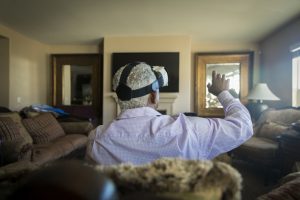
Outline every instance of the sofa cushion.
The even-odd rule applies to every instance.
[[[32,137],[34,143],[37,144],[44,144],[52,141],[66,134],[56,119],[49,113],[44,113],[35,117],[26,119],[23,119],[23,123],[25,127],[26,127]]]
[[[70,134],[65,136],[64,136],[57,139],[47,144],[40,144],[34,145],[32,160],[34,163],[41,164],[51,161],[52,161],[67,155],[73,151],[74,150],[82,147],[86,147],[87,141],[87,136],[79,134]]]
[[[26,142],[22,136],[20,132],[20,128],[19,127],[11,118],[7,117],[0,117],[0,154],[1,152],[0,161],[0,166],[4,165],[21,160],[25,159],[29,160],[30,158],[32,144]]]
[[[258,131],[257,135],[255,136],[267,138],[272,140],[276,140],[276,137],[280,135],[289,128],[289,125],[287,125],[280,123],[270,121],[266,121],[266,122],[262,124]]]
[[[244,157],[248,157],[255,160],[256,159],[262,161],[268,162],[274,158],[276,154],[276,152],[278,148],[278,143],[272,140],[264,138],[258,137],[252,137],[239,147],[234,150],[234,153]]]
[[[22,118],[20,116],[17,112],[11,112],[7,113],[0,113],[0,117],[8,117],[12,119],[18,126],[20,130],[20,133],[23,138],[27,143],[32,144],[33,142],[32,138],[24,126],[22,122]]]
[[[30,161],[28,160],[23,160],[21,161],[12,163],[1,167],[0,170],[0,181],[4,180],[8,180],[10,179],[15,181],[18,177],[22,177],[22,176],[27,174],[27,173],[32,171],[38,168],[38,165],[36,165]]]
[[[285,124],[290,124],[300,119],[300,109],[295,109],[291,108],[287,109],[272,109],[270,108],[262,113],[257,122],[258,123],[262,123],[268,120],[271,121],[280,123]]]
[[[94,128],[92,124],[88,121],[80,121],[78,122],[59,122],[66,134],[81,134],[88,135],[93,128]]]
[[[290,181],[297,180],[295,179],[300,179],[300,171],[298,172],[294,172],[290,173],[283,177],[280,181],[280,185],[282,185]]]

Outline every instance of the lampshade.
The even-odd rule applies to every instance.
[[[259,101],[266,100],[280,100],[277,96],[272,93],[272,92],[268,87],[266,83],[258,83],[254,88],[249,94],[247,97],[248,99],[255,100],[261,100]]]

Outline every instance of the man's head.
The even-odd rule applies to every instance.
[[[126,109],[148,106],[156,108],[159,99],[158,96],[159,88],[167,85],[168,81],[168,77],[166,72],[163,67],[152,67],[146,63],[140,62],[136,62],[134,63],[130,63],[120,68],[115,74],[113,78],[113,90],[116,91],[119,100],[119,104],[122,111]]]

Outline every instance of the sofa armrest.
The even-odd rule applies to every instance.
[[[290,200],[299,199],[300,197],[299,186],[300,188],[300,177],[296,178],[292,179],[294,180],[287,180],[287,182],[283,182],[283,184],[277,187],[276,187],[269,192],[258,197],[257,200],[283,200],[281,199]]]
[[[288,174],[282,178],[280,179],[279,184],[282,185],[288,182],[292,181],[296,179],[299,179],[300,181],[300,172],[295,172]]]
[[[66,134],[81,134],[88,135],[89,132],[94,128],[92,124],[93,123],[91,123],[87,121],[83,121],[81,122],[59,122]]]
[[[0,167],[0,181],[5,180],[11,179],[15,179],[25,174],[38,168],[39,166],[29,161],[19,161]]]

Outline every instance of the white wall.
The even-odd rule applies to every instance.
[[[111,91],[111,54],[115,52],[180,52],[179,65],[179,90],[178,97],[175,101],[174,106],[174,113],[187,112],[191,110],[191,81],[190,77],[191,73],[190,53],[191,45],[191,39],[187,36],[166,36],[148,37],[104,37],[104,52],[103,56],[104,62],[104,69],[103,73],[104,77],[104,91],[103,99],[104,97],[103,114],[104,124],[106,124],[116,117],[116,108],[115,103],[111,95],[113,94]]]

